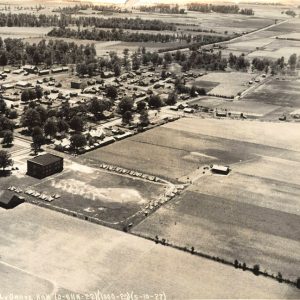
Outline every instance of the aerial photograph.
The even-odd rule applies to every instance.
[[[300,0],[0,0],[0,300],[140,300],[239,299],[300,299]]]

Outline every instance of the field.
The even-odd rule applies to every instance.
[[[172,123],[167,127],[173,127],[177,126],[190,133],[201,130],[202,134],[213,138],[220,143],[215,145],[223,157],[222,165],[229,164],[232,171],[228,176],[214,175],[201,168],[205,173],[195,179],[188,189],[182,194],[157,211],[134,228],[132,233],[153,238],[157,235],[173,244],[195,248],[195,250],[232,261],[236,259],[249,265],[259,264],[261,268],[271,274],[282,273],[284,277],[296,280],[299,275],[300,251],[300,241],[298,231],[300,220],[299,202],[300,196],[300,173],[299,132],[296,124],[263,123],[252,121],[200,120],[182,119],[177,123]],[[232,147],[230,154],[234,163],[229,163],[228,155],[220,145],[224,146],[224,138],[228,142],[238,146]],[[211,148],[209,153],[214,153]]]
[[[28,204],[25,204],[11,211],[0,210],[0,250],[1,254],[0,267],[0,272],[2,280],[1,293],[3,297],[12,293],[16,295],[61,295],[65,297],[71,293],[83,294],[97,292],[104,294],[134,293],[138,295],[164,293],[167,299],[226,298],[239,298],[290,299],[299,297],[299,291],[287,285],[280,285],[276,282],[262,277],[255,277],[251,273],[241,271],[172,249],[134,236],[96,225]],[[11,222],[12,218],[19,222]]]
[[[244,122],[231,120],[213,120],[193,119],[185,118],[177,121],[129,138],[124,140],[88,153],[83,155],[90,163],[96,164],[100,162],[116,165],[166,178],[175,181],[185,182],[191,173],[195,172],[199,167],[213,163],[230,164],[255,158],[260,154],[270,153],[273,155],[278,156],[282,154],[282,148],[298,151],[299,147],[299,135],[298,131],[293,129],[296,124],[287,124],[265,123],[245,121]],[[273,133],[278,131],[278,138],[274,140]],[[285,135],[289,134],[290,139],[290,143],[287,143]],[[290,151],[288,155],[294,155],[294,152]],[[231,130],[235,127],[235,131]]]
[[[299,108],[300,106],[300,89],[298,80],[272,80],[260,86],[253,92],[245,96],[244,100],[249,101],[262,102],[260,103],[275,105],[284,107],[288,107]]]
[[[52,28],[50,27],[0,27],[0,34],[3,39],[8,38],[6,37],[13,38],[19,38],[23,39],[28,38],[40,38],[45,36]]]
[[[227,73],[223,72],[213,72],[215,73],[210,73],[201,77],[201,80],[199,84],[199,88],[201,86],[201,82],[206,82],[212,86],[218,83],[220,83],[209,91],[208,95],[213,95],[227,97],[235,97],[239,93],[246,89],[248,85],[249,80],[253,79],[253,75],[251,74],[236,72]]]

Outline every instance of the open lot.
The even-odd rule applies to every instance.
[[[96,225],[28,204],[24,204],[14,210],[8,211],[0,209],[0,251],[1,255],[0,266],[0,274],[4,274],[1,285],[1,295],[15,294],[38,295],[46,293],[50,295],[65,295],[71,292],[83,294],[96,292],[121,294],[133,291],[137,295],[147,294],[151,295],[164,293],[167,299],[226,298],[234,298],[295,299],[299,297],[299,291],[293,288],[262,277],[257,277],[249,272],[245,272],[185,253],[139,238],[101,226]],[[11,222],[12,218],[19,222]]]
[[[191,186],[182,194],[157,211],[134,228],[133,233],[154,238],[156,235],[175,245],[186,246],[205,253],[232,261],[237,260],[251,266],[258,263],[261,268],[271,274],[282,273],[284,277],[294,280],[299,276],[300,250],[299,228],[300,222],[300,212],[299,208],[300,190],[299,179],[300,155],[298,141],[297,124],[281,124],[250,121],[202,120],[181,119],[176,125],[189,133],[198,131],[222,141],[222,138],[230,139],[234,145],[237,141],[244,142],[231,150],[232,162],[236,157],[236,162],[230,165],[232,171],[228,176],[216,175],[207,172],[193,182]],[[221,165],[230,164],[225,155]],[[177,123],[170,123],[166,127],[173,127]],[[255,144],[248,144],[250,141]],[[243,152],[244,157],[239,153]],[[220,143],[215,146],[220,147]]]
[[[52,177],[34,185],[33,188],[40,192],[44,191],[48,194],[58,194],[62,196],[49,205],[53,206],[99,219],[109,226],[116,226],[121,222],[132,216],[143,208],[146,204],[155,199],[165,190],[163,185],[151,183],[143,180],[119,175],[73,164],[68,170],[57,176]],[[123,228],[122,224],[118,227]]]

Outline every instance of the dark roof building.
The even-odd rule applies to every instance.
[[[63,158],[58,156],[47,153],[48,154],[41,155],[27,161],[27,175],[40,179],[41,179],[54,174],[62,171],[63,169]]]
[[[214,173],[226,175],[230,172],[230,170],[228,166],[214,165],[213,165],[211,169],[212,172]]]
[[[23,203],[24,203],[24,198],[20,196],[16,195],[12,192],[8,191],[0,191],[0,207],[4,208],[5,209],[11,209]]]

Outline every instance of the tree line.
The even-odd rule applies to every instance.
[[[188,10],[192,11],[196,11],[204,13],[210,13],[212,12],[230,14],[237,14],[254,15],[254,13],[253,9],[240,9],[238,5],[218,5],[199,3],[191,3],[187,5]]]
[[[176,27],[174,24],[161,21],[162,20],[144,20],[140,18],[112,18],[90,17],[83,16],[77,17],[73,17],[70,15],[60,14],[62,15],[50,15],[40,14],[40,15],[25,13],[16,14],[12,13],[0,13],[0,27],[66,27],[70,26],[85,27],[89,27],[93,26],[99,28],[119,28],[137,30],[154,30],[161,31],[163,30],[176,31]]]
[[[39,43],[29,44],[28,42],[24,42],[20,39],[7,38],[3,40],[0,36],[0,66],[11,65],[16,65],[32,64],[36,65],[41,64],[48,66],[55,64],[68,64],[70,63],[75,64],[81,61],[89,61],[95,58],[96,52],[94,45],[78,45],[73,42],[68,43],[62,40],[50,40],[47,42],[42,39]]]
[[[195,43],[199,46],[221,42],[229,39],[229,37],[218,36],[206,34],[198,34],[194,35],[188,34],[168,34],[154,33],[128,32],[122,29],[102,30],[94,28],[90,30],[90,29],[77,30],[69,28],[54,28],[47,34],[52,37],[57,37],[72,38],[89,40],[102,41],[115,41],[117,40],[127,42],[158,42],[165,43],[178,41],[179,42],[185,41],[187,43]]]
[[[142,12],[153,12],[169,14],[183,14],[185,13],[185,9],[184,8],[180,8],[178,4],[174,5],[162,4],[156,4],[158,5],[146,6],[140,6],[139,9]]]
[[[80,39],[100,41],[113,41],[117,40],[127,42],[160,42],[165,43],[170,42],[177,41],[178,39],[177,35],[166,34],[156,33],[155,34],[134,32],[128,32],[121,29],[103,30],[95,28],[91,30],[87,29],[82,30],[78,30],[67,28],[53,28],[48,34],[48,36],[55,37],[59,37]],[[185,36],[180,36],[179,40],[186,38]]]

